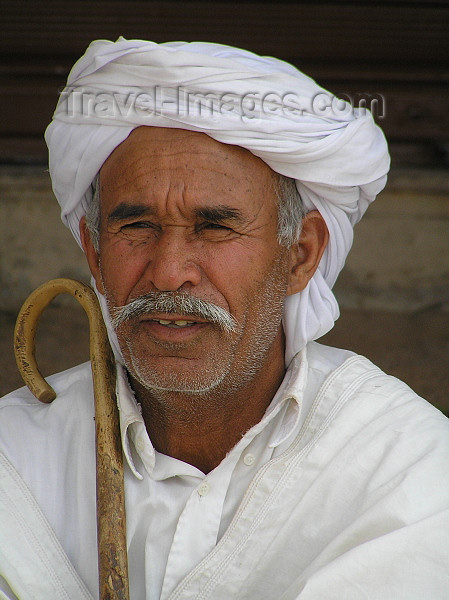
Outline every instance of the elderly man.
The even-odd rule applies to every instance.
[[[384,185],[389,164],[385,140],[369,114],[340,103],[291,65],[230,47],[199,43],[157,43],[123,40],[94,42],[72,71],[47,133],[52,181],[65,221],[86,253],[117,361],[117,393],[125,467],[127,535],[131,599],[280,599],[446,599],[449,594],[448,477],[448,421],[401,382],[386,375],[363,357],[314,342],[332,327],[339,311],[331,290],[352,242],[352,228]],[[97,594],[93,402],[90,365],[82,365],[50,378],[58,398],[50,405],[39,404],[24,388],[3,399],[0,424],[3,517],[0,523],[0,571],[4,598],[92,598]],[[24,495],[27,500],[26,515],[14,509]]]

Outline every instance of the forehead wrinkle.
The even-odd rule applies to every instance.
[[[255,166],[264,163],[258,158],[241,148],[230,146],[224,147],[206,136],[207,142],[199,144],[196,136],[182,147],[171,139],[167,144],[145,145],[145,152],[141,152],[142,142],[136,144],[139,151],[127,157],[126,168],[119,164],[119,177],[115,176],[112,181],[111,190],[118,201],[120,194],[124,196],[123,200],[136,205],[126,216],[141,216],[144,211],[139,209],[137,205],[146,205],[148,215],[185,216],[192,215],[192,209],[196,217],[216,221],[230,220],[234,222],[252,220],[262,209],[252,204],[251,217],[245,209],[237,212],[240,208],[236,202],[242,193],[249,197],[256,196],[265,191],[267,184],[265,171],[261,173]],[[219,198],[209,198],[212,182],[215,189],[213,196],[222,196],[221,203]],[[200,178],[190,179],[191,175],[199,172],[203,173]],[[242,161],[250,156],[250,160],[242,171]],[[118,206],[111,214],[112,220],[116,220]],[[276,207],[276,196],[273,189],[273,207]],[[150,213],[148,209],[152,204],[154,208]],[[272,174],[268,166],[262,165]],[[214,204],[218,201],[219,211]]]

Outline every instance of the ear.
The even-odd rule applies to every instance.
[[[328,230],[325,222],[321,214],[317,210],[313,210],[305,215],[303,219],[300,239],[290,247],[290,273],[287,291],[287,295],[292,295],[303,290],[315,273],[328,242],[329,236]]]
[[[104,294],[104,292],[100,270],[99,255],[93,244],[90,232],[87,226],[85,216],[83,216],[80,221],[79,228],[82,246],[88,262],[89,268],[95,280],[97,288],[100,293]]]

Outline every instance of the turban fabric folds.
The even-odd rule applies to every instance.
[[[176,42],[163,44],[119,38],[115,43],[103,40],[93,42],[73,68],[45,136],[49,149],[50,171],[55,194],[61,206],[63,219],[79,243],[79,222],[92,198],[92,182],[109,155],[137,127],[141,125],[180,128],[205,133],[220,142],[244,147],[260,158],[275,171],[294,179],[306,210],[318,209],[325,220],[330,234],[329,243],[315,274],[305,290],[286,299],[283,323],[286,336],[286,363],[308,342],[318,338],[331,329],[339,313],[337,303],[331,290],[352,244],[353,228],[375,197],[384,187],[389,166],[389,158],[385,138],[367,110],[355,108],[335,98],[290,64],[270,57],[262,57],[240,49],[217,44]]]

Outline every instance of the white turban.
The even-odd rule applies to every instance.
[[[290,64],[270,57],[262,57],[240,49],[217,44],[180,42],[159,44],[145,41],[120,39],[115,43],[103,40],[93,42],[73,68],[45,136],[49,149],[50,171],[54,192],[62,208],[62,218],[80,244],[79,222],[92,198],[92,182],[109,155],[137,127],[142,125],[179,128],[206,133],[219,142],[242,146],[260,158],[275,171],[295,179],[306,210],[318,209],[324,218],[330,234],[329,243],[315,274],[305,290],[287,298],[283,322],[286,338],[286,364],[309,341],[319,338],[331,329],[339,314],[337,302],[331,290],[352,246],[353,228],[375,197],[384,187],[389,166],[389,157],[385,138],[367,110],[354,108],[338,100]]]

